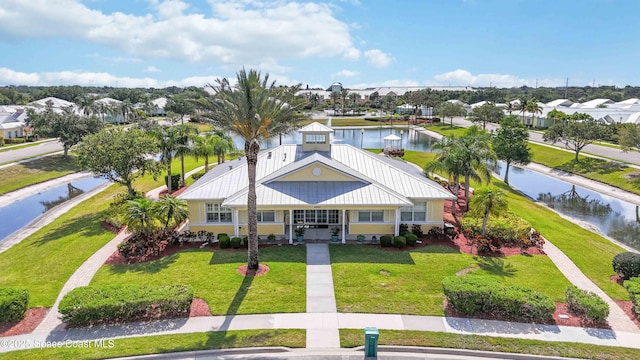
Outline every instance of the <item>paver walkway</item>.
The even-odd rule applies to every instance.
[[[307,324],[307,329],[306,340],[307,348],[339,348],[340,344],[337,313],[328,244],[307,244],[306,304],[307,314],[310,320]]]
[[[623,310],[603,291],[584,274],[563,252],[550,242],[546,240],[543,249],[549,258],[569,281],[578,288],[595,293],[609,305],[610,313],[607,320],[612,330],[621,331],[640,334],[640,329],[631,321]]]

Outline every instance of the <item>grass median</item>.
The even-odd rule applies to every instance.
[[[301,348],[305,346],[306,340],[306,331],[293,329],[278,329],[274,330],[250,330],[210,332],[136,337],[107,340],[101,343],[92,341],[72,341],[61,344],[63,347],[25,350],[5,353],[0,353],[0,359],[25,360],[37,359],[60,360],[72,359],[85,360],[136,356],[148,354],[156,354],[202,350],[283,346],[293,348]]]
[[[460,349],[499,352],[586,359],[611,360],[634,360],[638,358],[638,349],[565,342],[549,342],[538,340],[534,340],[473,335],[463,335],[438,332],[381,330],[379,338],[379,345],[394,345]],[[340,330],[341,347],[355,347],[364,345],[364,337],[363,330],[344,329]]]
[[[76,159],[73,155],[66,157],[62,155],[51,155],[0,169],[0,195],[28,186],[77,172],[82,170]]]

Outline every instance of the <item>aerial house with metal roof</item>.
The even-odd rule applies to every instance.
[[[319,123],[313,123],[298,130],[302,135],[302,144],[286,144],[263,151],[259,154],[256,172],[258,234],[264,240],[270,233],[293,243],[296,228],[305,228],[304,239],[329,240],[330,231],[338,227],[342,242],[356,239],[359,234],[369,239],[387,234],[398,235],[400,224],[419,224],[426,233],[431,227],[443,227],[444,202],[455,198],[452,194],[436,183],[423,176],[420,170],[404,162],[368,152],[346,144],[330,144],[332,129]],[[247,235],[247,204],[248,181],[246,160],[238,159],[216,167],[199,179],[178,197],[187,201],[189,209],[189,230],[194,231],[206,230],[216,234],[223,233],[236,236]]]

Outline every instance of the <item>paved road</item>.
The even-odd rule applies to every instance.
[[[0,164],[18,161],[23,159],[35,157],[45,154],[49,153],[63,150],[63,145],[58,141],[54,140],[52,141],[43,142],[37,145],[19,149],[11,150],[0,152]]]
[[[621,150],[613,148],[598,145],[590,144],[583,149],[581,153],[588,153],[593,155],[615,159],[620,161],[637,165],[640,165],[640,153],[633,151],[625,152]],[[551,145],[551,143],[546,143],[542,138],[542,133],[534,131],[529,131],[529,138],[531,142],[542,143]],[[453,123],[458,126],[467,127],[471,126],[473,123],[462,118],[454,118]],[[499,125],[490,123],[485,127],[489,131],[496,131]],[[563,148],[560,143],[555,143],[558,147]]]

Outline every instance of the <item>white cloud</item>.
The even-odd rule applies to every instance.
[[[455,69],[457,70],[435,75],[433,79],[437,85],[457,85],[464,86],[469,85],[477,87],[514,87],[527,86],[532,87],[537,86],[555,87],[564,85],[564,79],[547,78],[531,79],[521,78],[517,76],[508,74],[479,74],[475,75],[466,70],[460,69]]]
[[[162,71],[156,67],[152,65],[148,66],[144,69],[144,72],[151,73],[158,73]]]
[[[392,63],[393,59],[389,53],[385,53],[378,49],[371,49],[373,50],[368,50],[363,53],[365,57],[371,66],[378,68],[382,68],[386,67]]]
[[[270,58],[278,62],[290,58],[329,57],[342,56],[348,59],[357,59],[361,53],[354,46],[350,33],[350,26],[336,18],[330,4],[287,1],[259,2],[248,0],[228,1],[224,0],[210,1],[212,14],[185,12],[190,9],[183,0],[149,1],[156,14],[136,15],[119,12],[107,13],[91,9],[78,0],[2,0],[0,7],[0,40],[14,41],[60,37],[67,39],[83,40],[146,59],[152,57],[193,62],[217,61],[237,67],[259,59]]]
[[[355,71],[343,69],[343,70],[333,74],[332,75],[333,78],[347,78],[356,76],[360,73],[357,71]]]
[[[29,73],[18,72],[3,66],[0,70],[0,85],[18,85],[41,86],[68,85],[93,86],[114,86],[123,87],[162,88],[170,86],[186,87],[189,86],[203,86],[210,83],[214,83],[219,76],[211,76],[189,77],[179,80],[160,81],[156,79],[148,77],[141,78],[125,77],[119,77],[108,73],[102,72],[64,71],[57,72]]]

